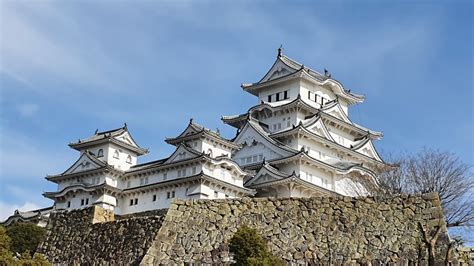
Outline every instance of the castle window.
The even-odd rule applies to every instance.
[[[268,95],[268,102],[271,102],[272,100],[272,95]]]
[[[88,197],[85,201],[85,205],[88,205],[89,204],[89,200]]]
[[[311,91],[308,91],[308,99],[311,100]]]
[[[127,163],[131,164],[132,163],[132,159],[131,155],[128,155],[126,160],[126,164]]]
[[[99,149],[97,155],[98,158],[105,156],[103,154],[103,149]]]
[[[307,181],[309,182],[313,182],[313,177],[311,173],[307,173]]]
[[[276,101],[279,101],[280,99],[280,93],[276,93]]]
[[[157,194],[153,195],[152,201],[156,201],[157,197],[156,195]]]
[[[208,153],[210,157],[213,157],[212,149],[208,149]]]
[[[288,95],[288,91],[286,89],[284,92],[284,99],[289,99]]]
[[[329,186],[329,182],[328,179],[324,178],[322,178],[322,186],[324,187],[328,187]]]
[[[113,158],[118,159],[119,159],[119,154],[118,150],[115,150],[113,157]]]
[[[67,203],[67,208],[70,208],[71,206],[71,202],[69,200]]]
[[[84,204],[84,199],[81,199],[81,206],[85,205]]]
[[[130,199],[130,206],[133,206],[133,199]]]
[[[214,198],[218,198],[218,192],[216,191],[214,191]]]
[[[342,145],[344,145],[344,138],[341,136],[339,136],[339,143]]]
[[[138,198],[135,198],[134,201],[134,205],[137,205],[138,203]]]
[[[174,198],[175,198],[175,191],[168,191],[167,194],[167,199]]]
[[[253,162],[257,162],[257,155],[254,155],[252,158]]]

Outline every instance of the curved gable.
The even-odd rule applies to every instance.
[[[372,158],[376,159],[378,161],[383,162],[383,161],[377,152],[373,144],[372,140],[368,139],[367,139],[361,143],[353,149],[353,150]]]
[[[62,175],[71,174],[86,171],[97,169],[104,167],[106,164],[98,159],[93,157],[94,156],[88,153],[90,152],[84,152],[75,163],[66,170]]]
[[[128,131],[124,131],[123,133],[119,135],[114,137],[115,140],[125,143],[134,147],[139,148],[138,144],[133,139]]]
[[[292,175],[288,175],[279,171],[273,167],[267,164],[264,164],[253,178],[250,179],[245,185],[245,186],[249,186],[253,185],[260,184],[272,181],[280,180]]]
[[[350,124],[352,124],[352,122],[347,115],[343,110],[340,105],[339,103],[335,103],[335,104],[327,108],[323,108],[322,110],[326,113],[341,120],[346,122]]]
[[[319,116],[315,116],[309,120],[305,123],[303,123],[305,129],[312,133],[313,133],[334,142],[334,140],[331,135],[323,121]]]
[[[259,129],[260,125],[253,125],[254,122],[249,120],[242,130],[238,134],[234,141],[236,143],[242,145],[242,149],[234,154],[234,158],[240,158],[245,157],[248,155],[262,154],[264,158],[268,159],[272,159],[289,156],[297,152],[292,149],[288,147],[282,146],[277,142],[268,136],[267,133],[262,130],[264,129]]]
[[[189,159],[198,157],[198,156],[202,155],[202,154],[192,149],[187,147],[183,144],[180,144],[173,153],[163,164],[167,164],[169,163],[176,162]]]
[[[279,59],[281,58],[279,56],[270,69],[267,73],[258,83],[261,83],[273,80],[293,73],[297,70],[289,66]]]

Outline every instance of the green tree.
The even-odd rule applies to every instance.
[[[32,257],[28,249],[24,251],[19,258],[15,258],[12,253],[11,249],[11,245],[12,241],[8,235],[6,229],[2,226],[0,226],[0,265],[36,266],[44,266],[51,265],[42,255],[36,254]]]
[[[20,257],[14,264],[24,266],[46,266],[51,265],[42,255],[38,254],[34,254],[33,258],[29,252],[30,251],[25,251]]]
[[[236,265],[259,265],[263,266],[278,265],[283,265],[283,261],[275,256],[269,251],[266,243],[263,239],[258,233],[256,229],[251,228],[247,226],[241,226],[231,239],[229,245],[230,250],[234,255],[234,260],[236,261]]]
[[[15,254],[22,254],[26,251],[29,251],[30,255],[34,253],[37,247],[43,240],[47,231],[43,228],[31,223],[17,223],[7,227],[7,233],[11,240],[11,245],[10,250]]]
[[[0,265],[10,265],[14,263],[13,257],[10,251],[10,246],[11,240],[9,236],[7,235],[6,230],[3,226],[0,226]]]

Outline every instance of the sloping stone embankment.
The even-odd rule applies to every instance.
[[[159,212],[149,213],[150,216],[129,217],[128,219],[92,224],[96,207],[86,209],[53,213],[50,218],[50,222],[47,227],[48,231],[46,239],[39,248],[38,252],[44,254],[52,264],[83,265],[135,265],[139,264],[147,250],[151,245],[162,223],[165,212]]]
[[[421,226],[431,232],[441,224],[443,234],[439,241],[441,248],[447,239],[440,202],[436,194],[428,194],[421,196],[406,196],[387,199],[338,197],[332,198],[251,199],[174,201],[154,242],[144,258],[141,264],[171,264],[192,262],[219,263],[230,261],[227,242],[242,224],[248,225],[257,229],[268,242],[273,253],[286,261],[299,264],[316,263],[332,264],[351,263],[417,261],[421,258],[426,258],[426,247],[422,240]],[[439,250],[440,257],[446,254]]]
[[[419,262],[426,264],[427,255],[422,230],[432,235],[440,225],[442,233],[437,243],[439,262],[444,258],[447,235],[439,199],[435,193],[416,196],[404,196],[384,199],[376,198],[325,197],[280,199],[266,198],[253,198],[214,200],[194,200],[190,201],[176,200],[171,204],[170,209],[143,213],[129,216],[116,217],[97,207],[73,211],[52,213],[49,224],[47,238],[38,249],[54,264],[135,265],[180,265],[190,263],[219,264],[229,262],[232,257],[228,249],[228,242],[240,226],[245,225],[256,228],[267,241],[273,253],[287,262],[295,264],[365,264],[369,262],[373,264]]]

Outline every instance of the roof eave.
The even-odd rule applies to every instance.
[[[149,153],[149,150],[144,148],[139,147],[135,147],[126,143],[107,137],[108,138],[104,138],[90,141],[79,142],[73,143],[68,144],[68,146],[76,150],[80,151],[88,147],[95,146],[108,142],[111,142],[115,144],[123,147],[136,153],[140,155],[144,155]]]

